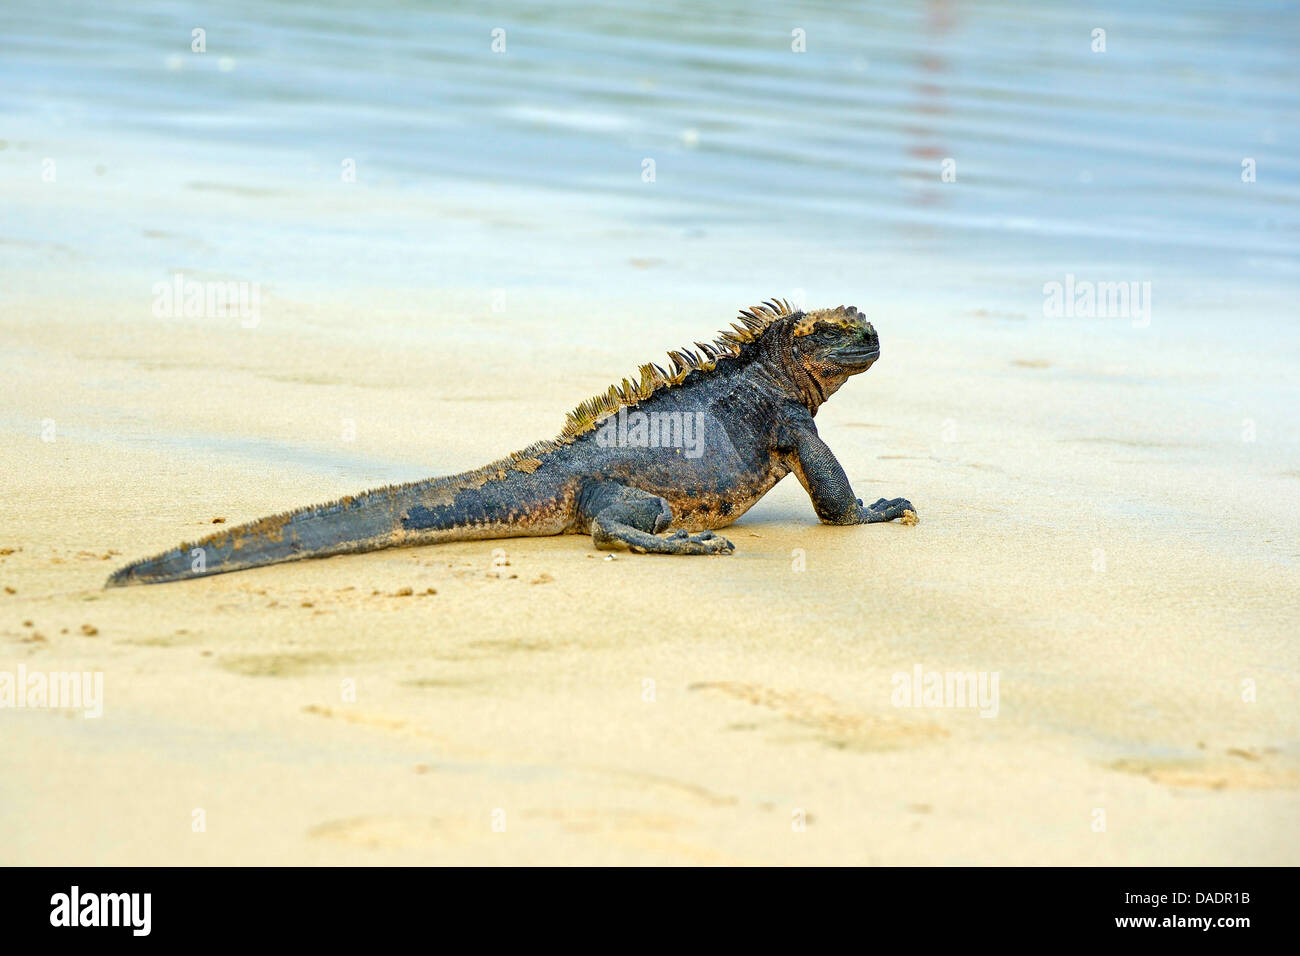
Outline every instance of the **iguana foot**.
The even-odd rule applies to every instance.
[[[667,536],[660,536],[619,522],[606,514],[602,514],[597,520],[593,529],[593,542],[598,550],[616,550],[624,548],[634,553],[676,554],[687,555],[729,554],[734,551],[734,545],[729,540],[710,531],[692,535],[683,530],[678,530]]]
[[[729,554],[735,550],[734,544],[727,539],[710,531],[706,531],[693,535],[682,529],[678,529],[663,540],[671,544],[682,546],[686,550],[676,551],[672,553],[699,554]],[[630,549],[637,552],[637,546]]]
[[[862,507],[860,517],[861,523],[875,523],[889,521],[903,517],[905,512],[911,512],[915,517],[916,511],[912,504],[904,498],[888,499],[881,498],[871,505]]]
[[[667,530],[672,520],[671,508],[665,499],[634,488],[608,482],[591,489],[584,504],[596,512],[591,521],[591,533],[595,547],[600,550],[626,549],[634,553],[685,554],[727,554],[734,551],[734,544],[708,530],[691,536],[684,530],[678,530],[662,538],[659,533]]]

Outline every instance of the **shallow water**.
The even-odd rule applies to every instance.
[[[528,258],[551,222],[584,223],[566,250],[569,256],[621,229],[634,252],[639,229],[652,258],[669,239],[765,237],[863,256],[883,252],[1022,266],[1049,275],[1094,267],[1133,279],[1168,270],[1190,276],[1295,281],[1300,243],[1300,167],[1293,138],[1300,125],[1300,10],[1288,4],[1118,4],[1085,12],[1068,3],[802,4],[796,13],[761,13],[748,3],[482,4],[339,3],[111,4],[6,4],[0,15],[0,79],[7,139],[77,145],[70,167],[114,154],[202,172],[175,184],[218,205],[232,196],[276,200],[335,186],[345,157],[356,160],[359,186],[435,197],[464,196],[486,219],[514,212],[497,259]],[[41,236],[41,223],[10,223],[4,232]],[[206,54],[190,52],[194,27],[206,29]],[[425,223],[406,238],[436,240],[437,223]],[[1256,160],[1257,182],[1241,182],[1243,158]],[[941,182],[943,160],[954,159],[956,182]],[[806,53],[791,52],[794,30],[805,31]],[[490,49],[497,26],[505,30],[505,53]],[[1097,27],[1106,30],[1106,52],[1091,50]],[[641,178],[647,157],[656,163],[654,183]],[[332,225],[335,231],[368,228],[364,220]]]

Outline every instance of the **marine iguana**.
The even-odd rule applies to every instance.
[[[713,343],[669,352],[672,371],[652,363],[640,367],[638,380],[625,379],[571,411],[558,438],[538,442],[474,471],[383,488],[240,525],[125,567],[111,575],[106,586],[164,582],[308,558],[451,541],[590,533],[596,549],[684,555],[730,554],[733,544],[713,531],[734,522],[791,471],[807,490],[820,521],[840,526],[916,518],[911,503],[902,498],[880,499],[868,507],[855,497],[844,471],[818,433],[813,420],[820,406],[852,376],[870,369],[881,353],[876,330],[854,306],[803,312],[776,298],[744,311]]]

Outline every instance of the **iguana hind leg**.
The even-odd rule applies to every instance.
[[[584,517],[588,518],[595,547],[600,550],[626,549],[636,553],[679,554],[729,554],[735,549],[730,541],[709,531],[692,535],[681,529],[665,537],[659,534],[668,529],[672,520],[671,507],[665,499],[641,490],[613,482],[603,482],[584,492],[580,505]]]

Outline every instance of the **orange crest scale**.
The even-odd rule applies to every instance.
[[[798,314],[785,299],[775,299],[739,312],[739,324],[733,323],[731,329],[722,331],[712,343],[694,342],[697,352],[686,348],[668,351],[671,371],[653,363],[642,365],[639,370],[640,380],[623,379],[622,385],[613,385],[605,392],[583,402],[568,414],[563,430],[557,441],[565,442],[594,429],[608,416],[617,412],[619,408],[635,406],[661,389],[681,384],[694,371],[710,372],[720,359],[739,356],[746,345],[756,340],[777,320]]]

